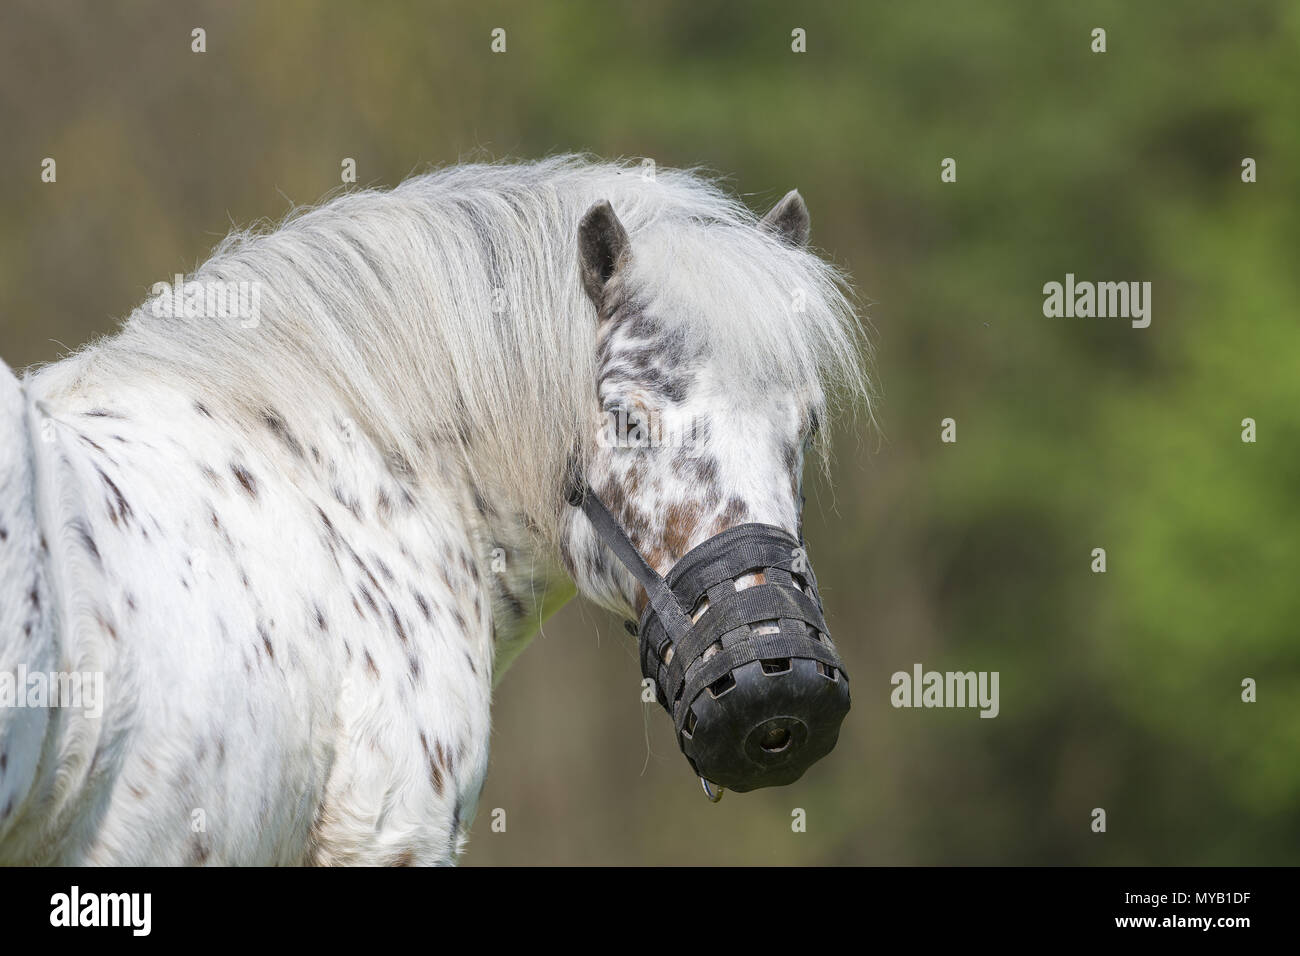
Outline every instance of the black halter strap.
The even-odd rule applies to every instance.
[[[646,590],[650,604],[665,622],[672,620],[683,625],[683,630],[690,627],[690,622],[678,604],[665,580],[651,567],[628,537],[619,522],[585,481],[573,482],[566,494],[567,503],[582,510],[592,524],[599,537]],[[809,581],[820,609],[821,603],[815,576],[807,556],[807,549],[803,534],[803,509],[807,499],[801,494],[796,536],[799,548],[804,552],[804,566],[801,571]],[[628,621],[630,631],[634,631],[635,625]],[[674,611],[681,617],[679,621],[674,615]]]
[[[685,634],[692,624],[663,578],[651,567],[628,537],[618,521],[589,486],[585,484],[576,484],[566,497],[569,504],[582,510],[592,524],[598,536],[646,590],[650,605],[672,632]],[[634,632],[635,624],[628,628]]]

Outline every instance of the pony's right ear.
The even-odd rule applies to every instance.
[[[759,226],[788,245],[798,248],[806,246],[810,236],[810,214],[798,189],[789,191],[764,217]]]
[[[630,242],[626,231],[607,200],[600,200],[587,211],[580,222],[578,234],[579,261],[583,286],[599,312],[603,304],[606,285],[617,272],[625,266],[630,255]]]

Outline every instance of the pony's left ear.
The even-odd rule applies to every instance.
[[[797,189],[792,190],[767,213],[760,223],[760,227],[789,245],[801,248],[807,244],[810,234],[810,215],[802,197]]]
[[[602,200],[591,207],[584,215],[579,225],[578,245],[581,276],[585,290],[599,311],[602,307],[606,285],[621,268],[625,267],[630,254],[630,242],[626,231],[607,200]]]

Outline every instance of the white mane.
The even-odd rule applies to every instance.
[[[296,211],[272,231],[234,233],[188,280],[261,284],[258,327],[245,329],[237,319],[157,318],[150,299],[130,315],[121,334],[89,347],[68,365],[74,377],[172,378],[206,402],[240,414],[273,406],[292,421],[295,408],[342,406],[393,460],[418,468],[453,447],[467,468],[518,495],[517,507],[542,527],[552,527],[567,460],[590,426],[595,396],[595,311],[582,290],[576,258],[577,223],[591,204],[607,198],[630,234],[634,260],[660,282],[644,292],[676,311],[655,314],[709,340],[719,360],[737,363],[757,390],[774,383],[804,389],[821,384],[857,402],[866,398],[861,334],[845,284],[834,268],[806,250],[788,248],[758,229],[755,214],[694,171],[663,170],[645,180],[638,166],[559,157],[533,163],[454,166],[410,179],[394,189],[351,192],[310,211]]]

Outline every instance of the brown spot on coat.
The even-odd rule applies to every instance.
[[[118,634],[114,626],[103,614],[96,612],[95,617],[96,621],[109,635],[114,640],[118,640]]]
[[[388,608],[392,624],[400,640],[405,644],[408,640],[407,633],[398,613],[394,607],[390,604]]]
[[[425,734],[421,731],[420,740],[428,761],[431,782],[436,793],[440,795],[444,792],[443,770],[434,754],[430,751]],[[442,751],[440,742],[437,747],[440,756]]]
[[[132,514],[132,510],[120,489],[102,469],[96,466],[96,471],[112,496],[108,501],[107,509],[111,520],[115,526],[121,523],[128,523]]]
[[[244,467],[236,463],[232,463],[230,467],[233,475],[244,490],[253,499],[257,499],[257,485],[256,480],[252,474]]]
[[[78,516],[72,520],[72,525],[86,551],[90,554],[97,566],[102,566],[102,557],[86,523],[82,517]]]
[[[302,446],[289,429],[283,418],[275,409],[267,408],[262,411],[261,416],[263,422],[268,428],[286,447],[294,456],[301,459],[305,456]]]
[[[426,622],[431,622],[431,610],[427,600],[420,592],[413,592],[414,598],[419,609]]]
[[[711,534],[716,535],[730,528],[743,523],[748,515],[748,507],[744,501],[737,497],[731,497],[723,512],[716,520]]]

